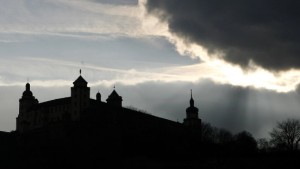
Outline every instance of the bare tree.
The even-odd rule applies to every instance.
[[[265,138],[261,138],[257,140],[258,148],[261,152],[267,152],[269,150],[270,146],[269,141]]]
[[[278,122],[276,126],[270,133],[271,138],[270,142],[276,147],[279,148],[283,148],[289,150],[294,150],[298,149],[298,145],[300,140],[300,121],[295,119],[287,119],[287,120],[280,122]]]
[[[201,123],[202,135],[202,139],[204,142],[215,143],[217,142],[218,128],[212,126],[208,123],[203,122]]]

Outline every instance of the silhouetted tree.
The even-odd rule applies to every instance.
[[[218,128],[212,126],[208,123],[202,122],[201,126],[202,134],[202,139],[204,142],[215,143],[217,142]]]
[[[255,153],[257,150],[257,143],[252,134],[246,131],[242,131],[234,136],[235,142],[235,146],[238,153],[248,154]]]
[[[276,148],[281,149],[286,149],[292,151],[298,149],[298,145],[300,140],[300,121],[295,119],[288,119],[286,120],[281,122],[277,122],[277,124],[275,128],[270,132],[271,140],[271,142]]]
[[[268,140],[264,138],[261,138],[257,140],[258,148],[261,152],[267,152],[270,147],[269,141]]]
[[[224,129],[219,129],[217,136],[217,142],[220,144],[227,144],[233,141],[233,135],[228,130]]]
[[[201,126],[202,128],[202,140],[206,142],[217,144],[225,144],[229,143],[233,141],[233,136],[230,131],[229,131],[225,129],[220,129],[216,127],[211,126],[209,123],[204,122],[203,121]]]

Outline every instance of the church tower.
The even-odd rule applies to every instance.
[[[73,85],[75,86],[71,87],[71,105],[72,109],[71,118],[73,120],[79,120],[80,116],[80,114],[82,111],[83,110],[89,106],[90,94],[90,89],[91,88],[87,87],[88,82],[81,76],[81,69],[80,71],[80,75],[73,83]]]
[[[38,100],[33,96],[33,94],[30,89],[30,85],[31,84],[27,83],[25,88],[26,88],[22,96],[19,100],[19,114],[17,118],[17,124],[16,129],[21,132],[27,129],[30,124],[30,122],[29,115],[27,114],[29,109],[33,106],[37,104],[38,104]]]
[[[186,118],[184,120],[184,125],[190,127],[201,127],[201,119],[198,118],[198,108],[194,106],[194,100],[192,96],[192,89],[191,91],[191,94],[190,105],[191,106],[186,109]]]
[[[110,94],[106,100],[107,102],[107,104],[115,106],[122,107],[122,101],[123,101],[122,97],[118,95],[118,94],[115,90],[115,86],[114,89],[112,93]]]

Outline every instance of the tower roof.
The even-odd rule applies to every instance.
[[[74,86],[86,86],[88,82],[80,75],[77,79],[73,82]]]
[[[114,90],[113,91],[108,97],[108,99],[120,98],[122,96],[118,96],[120,95]]]
[[[186,110],[187,113],[198,113],[199,109],[196,107],[188,107]]]
[[[100,92],[98,91],[96,95],[97,96],[101,96]]]
[[[101,101],[101,95],[99,91],[98,92],[96,95],[96,100]]]
[[[111,94],[110,94],[106,100],[108,104],[116,106],[118,106],[122,107],[122,102],[123,100],[121,96],[119,96],[119,94],[114,90],[116,89],[114,89]]]
[[[33,94],[30,89],[30,85],[28,82],[25,86],[26,89],[23,93],[23,97],[32,97],[33,95]]]

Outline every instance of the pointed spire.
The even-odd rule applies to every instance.
[[[88,82],[80,75],[77,79],[73,82],[74,86],[82,86],[87,87]],[[80,72],[81,74],[81,71]]]
[[[191,96],[190,103],[190,107],[194,107],[194,101],[192,95],[192,88],[191,90]]]
[[[81,68],[79,71],[79,72],[81,76],[81,71],[82,73]]]
[[[191,92],[190,105],[187,109],[186,107],[186,118],[184,120],[185,125],[191,125],[193,126],[195,122],[198,123],[197,121],[198,117],[198,111],[199,111],[197,107],[194,106],[194,101],[192,93],[192,90],[190,90]]]

